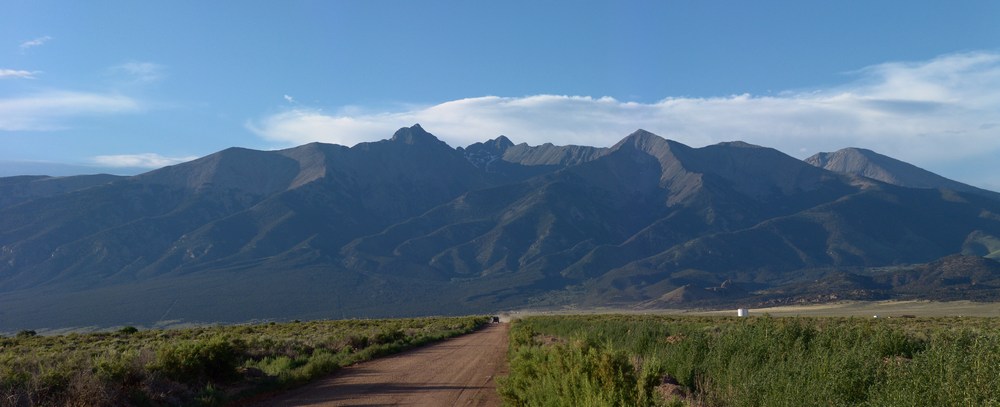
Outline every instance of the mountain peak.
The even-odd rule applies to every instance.
[[[406,144],[419,144],[437,142],[442,142],[433,135],[425,130],[418,124],[414,124],[413,126],[401,128],[395,132],[390,141],[399,142]]]
[[[491,144],[499,149],[504,150],[510,147],[514,146],[514,143],[505,136],[501,135],[493,140],[491,140],[483,144]]]
[[[662,161],[674,155],[672,151],[678,149],[685,150],[690,148],[685,145],[663,138],[655,134],[640,128],[611,147],[611,151],[625,150],[630,149],[644,152],[656,157]]]
[[[943,188],[965,192],[970,192],[993,197],[998,197],[996,193],[979,189],[941,176],[913,165],[873,151],[861,148],[851,147],[832,152],[822,152],[805,159],[806,163],[831,171],[866,177],[894,185],[912,188]]]
[[[502,135],[494,139],[483,142],[479,142],[472,144],[465,148],[461,147],[457,148],[472,164],[480,168],[485,168],[485,166],[494,161],[501,158],[506,151],[515,145],[506,137]]]
[[[622,140],[630,140],[634,142],[647,142],[650,140],[658,139],[662,139],[661,137],[651,132],[647,131],[643,129],[638,129]]]
[[[611,147],[614,151],[623,147],[632,147],[641,150],[647,150],[650,146],[657,145],[666,141],[668,141],[655,134],[642,129],[638,129]]]
[[[836,167],[849,166],[870,160],[877,160],[884,156],[873,151],[861,148],[853,147],[847,147],[834,152],[821,152],[805,159],[806,162],[818,167],[825,167],[831,165]]]

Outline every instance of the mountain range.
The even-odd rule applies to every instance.
[[[0,331],[33,328],[133,325],[160,326],[184,322],[229,322],[263,319],[397,316],[474,313],[532,306],[630,306],[644,308],[902,298],[994,300],[1000,292],[1000,194],[966,185],[866,149],[850,148],[800,160],[770,148],[732,141],[695,149],[639,129],[610,148],[515,144],[504,136],[454,149],[416,125],[398,130],[390,139],[351,146],[315,143],[273,152],[231,148],[199,159],[129,177],[94,175],[63,177],[25,176],[0,178]]]

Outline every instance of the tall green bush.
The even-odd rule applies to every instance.
[[[944,319],[875,320],[860,318],[720,318],[604,315],[596,316],[536,317],[517,322],[511,331],[511,373],[502,386],[505,399],[515,405],[548,405],[529,400],[545,400],[540,387],[557,394],[559,389],[595,389],[593,376],[575,372],[592,372],[592,352],[610,352],[631,363],[634,371],[618,370],[616,382],[637,390],[635,399],[615,398],[620,405],[651,405],[645,389],[656,387],[658,377],[669,376],[682,386],[690,396],[685,402],[724,406],[967,406],[1000,405],[1000,320]],[[602,346],[576,349],[569,345],[541,346],[536,339],[542,335],[557,335],[573,343],[598,344]]]
[[[241,341],[231,341],[221,337],[216,337],[206,340],[189,341],[163,347],[158,353],[157,359],[151,370],[164,374],[167,377],[177,381],[190,383],[209,382],[223,382],[231,380],[237,377],[236,368],[241,364],[247,345]]]

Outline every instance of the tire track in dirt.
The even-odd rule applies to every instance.
[[[508,324],[493,324],[478,331],[399,354],[345,367],[332,375],[257,404],[271,406],[380,406],[384,405],[407,406],[499,406],[501,401],[496,391],[495,376],[506,373],[506,357]]]

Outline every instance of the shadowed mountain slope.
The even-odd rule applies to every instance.
[[[131,177],[1,178],[0,191],[10,191],[0,212],[0,329],[62,325],[164,324],[171,320],[236,321],[249,319],[474,313],[527,305],[640,304],[645,307],[818,298],[849,295],[884,298],[953,295],[974,286],[977,300],[1000,294],[1000,285],[993,286],[991,263],[970,260],[1000,254],[1000,201],[981,190],[962,190],[939,180],[916,188],[897,185],[906,177],[884,175],[910,168],[880,156],[861,155],[870,163],[882,163],[882,176],[867,171],[872,165],[825,156],[807,163],[769,148],[734,142],[695,148],[639,130],[609,148],[515,144],[503,136],[454,150],[417,125],[397,131],[390,139],[348,147],[314,143],[274,152],[231,148],[196,160]],[[886,277],[886,268],[911,272]]]
[[[194,161],[154,171],[107,185],[29,202],[6,210],[0,222],[0,243],[4,248],[0,270],[0,287],[23,287],[38,284],[97,283],[113,276],[127,279],[189,269],[208,269],[246,261],[263,262],[291,250],[313,255],[421,212],[467,191],[488,185],[484,177],[457,152],[416,126],[398,131],[392,139],[348,148],[334,145],[313,144],[275,152],[229,149]]]
[[[64,194],[100,185],[106,184],[126,177],[103,174],[90,175],[69,176],[61,177],[37,176],[20,176],[0,178],[0,209],[35,199]]]

